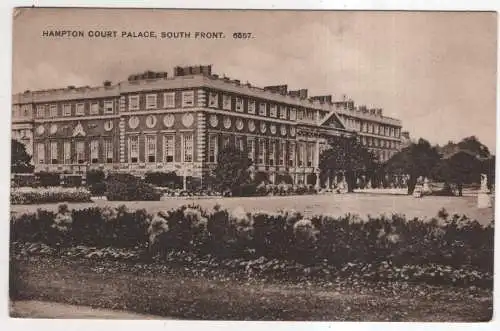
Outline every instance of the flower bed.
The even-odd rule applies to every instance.
[[[241,209],[230,211],[221,209],[217,206],[212,210],[206,211],[197,206],[184,206],[154,215],[147,214],[144,210],[128,211],[124,206],[117,209],[97,207],[70,211],[62,205],[57,214],[40,210],[36,213],[12,216],[11,243],[41,242],[52,247],[74,247],[81,245],[97,249],[124,248],[135,250],[137,256],[126,251],[129,257],[169,259],[177,253],[201,267],[204,260],[217,261],[218,265],[227,265],[251,273],[261,269],[273,273],[314,275],[324,277],[328,275],[359,274],[361,278],[376,279],[395,279],[436,283],[475,284],[491,283],[493,268],[493,225],[484,226],[463,216],[449,215],[442,211],[439,216],[444,222],[432,221],[426,222],[416,219],[408,220],[400,216],[370,218],[364,221],[349,215],[339,218],[324,216],[315,216],[309,219],[294,211],[282,211],[275,213],[247,213]]]
[[[35,204],[46,203],[69,202],[90,202],[91,194],[87,189],[81,188],[74,188],[52,187],[43,188],[21,187],[19,188],[11,188],[11,204]]]

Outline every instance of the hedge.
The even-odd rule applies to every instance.
[[[159,201],[162,194],[151,185],[146,183],[141,179],[133,175],[124,173],[109,174],[105,182],[106,183],[105,192],[107,199],[111,201]]]
[[[71,188],[55,187],[39,188],[24,187],[20,188],[11,188],[11,204],[31,204],[50,203],[73,202],[91,202],[91,193],[87,190],[83,188]]]
[[[219,258],[242,259],[256,259],[260,257],[282,261],[292,261],[306,266],[325,265],[341,269],[351,265],[361,265],[373,269],[387,264],[396,269],[411,265],[438,265],[456,269],[467,268],[489,273],[493,272],[493,222],[485,226],[464,216],[450,215],[443,211],[431,221],[408,219],[400,215],[384,216],[363,220],[351,215],[338,218],[322,215],[306,218],[296,211],[282,211],[275,213],[248,213],[241,209],[229,211],[216,206],[211,210],[204,210],[194,205],[185,206],[152,215],[143,210],[129,211],[123,206],[118,208],[98,207],[70,211],[63,204],[57,213],[40,210],[36,213],[17,215],[11,217],[11,242],[39,242],[52,246],[90,245],[97,247],[136,247],[150,254],[164,256],[176,251],[202,256],[210,255]]]

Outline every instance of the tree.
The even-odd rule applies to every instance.
[[[27,152],[24,144],[16,140],[12,139],[11,142],[11,173],[28,173],[33,172],[34,167],[31,163],[31,156]]]
[[[330,138],[328,142],[329,148],[325,150],[321,153],[319,162],[320,174],[322,178],[331,177],[335,171],[344,171],[348,188],[348,192],[352,192],[356,181],[356,172],[367,172],[374,168],[375,164],[375,158],[373,154],[358,141],[357,137],[347,137],[340,136]]]
[[[248,154],[233,145],[229,145],[218,153],[217,160],[217,165],[213,172],[214,181],[219,190],[223,191],[227,190],[231,190],[237,187],[250,182],[250,177],[249,168],[252,164],[252,161],[248,158]]]
[[[478,140],[475,136],[473,136],[462,139],[457,145],[460,150],[468,151],[474,155],[480,158],[489,158],[491,155],[489,149]]]
[[[436,165],[432,172],[434,178],[442,180],[445,182],[445,186],[452,183],[456,185],[458,190],[458,195],[462,197],[463,185],[467,183],[478,182],[482,168],[482,164],[476,155],[468,151],[460,151],[452,155],[439,161]]]
[[[440,160],[440,156],[436,147],[432,147],[429,142],[421,138],[417,143],[413,143],[403,149],[388,160],[385,166],[386,171],[397,173],[403,173],[409,175],[408,186],[408,194],[412,194],[416,185],[417,179],[422,176],[429,177],[433,169]]]

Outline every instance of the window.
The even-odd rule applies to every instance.
[[[223,146],[224,148],[228,146],[230,143],[230,137],[228,136],[224,136],[223,139]]]
[[[90,114],[93,115],[98,115],[99,113],[99,103],[97,102],[92,102],[90,106]]]
[[[71,154],[71,142],[69,141],[65,141],[63,145],[64,160],[64,164],[70,164],[72,163],[71,160],[72,159]]]
[[[263,164],[265,163],[266,145],[266,141],[263,139],[259,139],[258,164],[264,165]]]
[[[297,113],[295,108],[291,108],[293,109],[290,109],[290,120],[295,121],[297,118]]]
[[[108,100],[104,101],[104,113],[107,114],[112,114],[114,109],[114,101],[112,100]],[[137,106],[137,110],[139,108],[138,104]]]
[[[302,142],[299,143],[298,158],[298,166],[300,167],[304,166],[305,161],[306,147],[306,143]]]
[[[315,112],[311,110],[307,110],[306,113],[306,117],[308,121],[313,121],[315,117],[314,114],[315,116]]]
[[[298,120],[303,120],[304,118],[304,111],[305,110],[302,109],[298,110],[297,117]]]
[[[140,110],[139,109],[139,96],[137,95],[130,95],[128,99],[129,99],[129,103],[128,107],[130,111]]]
[[[156,109],[157,107],[157,95],[155,94],[147,94],[146,97],[146,109]]]
[[[194,105],[194,92],[192,91],[184,91],[182,94],[182,107],[193,107]]]
[[[46,109],[45,105],[37,105],[36,110],[36,114],[38,118],[43,118],[45,115],[45,107]]]
[[[58,146],[56,141],[52,141],[51,143],[50,141],[50,154],[51,164],[57,164],[58,162]]]
[[[236,111],[241,112],[243,112],[243,99],[239,97],[236,97],[235,105]]]
[[[90,151],[91,157],[90,155],[91,161],[91,163],[98,163],[99,161],[99,141],[97,140],[92,140],[90,143]]]
[[[139,137],[137,136],[133,136],[129,137],[129,162],[132,163],[138,163],[139,155]]]
[[[183,162],[193,162],[193,150],[194,152],[193,145],[193,134],[184,134],[183,137]]]
[[[276,118],[277,116],[277,105],[273,104],[271,104],[270,107],[270,117],[272,117]]]
[[[226,110],[230,110],[232,109],[231,100],[232,99],[230,95],[223,94],[223,109]]]
[[[164,104],[164,108],[175,108],[175,92],[169,92],[163,94]]]
[[[311,167],[313,165],[314,143],[308,143],[306,147],[307,159],[307,167]]]
[[[156,162],[156,140],[157,142],[156,136],[151,135],[147,135],[149,136],[146,136],[146,146],[147,162],[152,163]]]
[[[77,163],[81,164],[85,162],[85,145],[83,141],[80,141],[76,142],[76,151]]]
[[[248,154],[248,158],[253,161],[255,157],[255,142],[254,138],[250,137],[247,137],[247,144]]]
[[[168,135],[164,136],[164,161],[168,163],[174,162],[175,146],[175,144],[174,135]]]
[[[288,152],[288,158],[289,156],[288,164],[290,167],[294,167],[295,165],[295,143],[293,142],[289,142],[288,147],[289,147]]]
[[[54,118],[58,116],[57,111],[57,105],[51,105],[50,108],[50,117]]]
[[[43,143],[38,143],[37,146],[37,151],[38,163],[40,164],[44,164],[45,162],[45,147]]]
[[[217,152],[218,154],[217,147],[218,139],[217,135],[211,135],[209,136],[208,147],[208,162],[213,163],[217,162]]]
[[[367,142],[366,140],[366,136],[362,136],[362,145],[365,146],[366,146]]]
[[[81,116],[85,115],[84,107],[84,103],[78,103],[76,106],[75,115],[77,116]]]
[[[259,105],[259,115],[262,116],[266,116],[266,103],[262,102]]]
[[[256,102],[252,100],[249,100],[248,103],[248,113],[253,114],[255,114],[256,108]]]
[[[367,132],[367,124],[366,122],[362,122],[362,124],[361,131],[363,132]]]
[[[275,165],[276,153],[276,144],[274,141],[270,141],[269,144],[269,156],[268,161],[269,165],[273,166]]]
[[[63,107],[63,116],[71,116],[71,105],[69,104],[64,104]]]
[[[243,137],[241,136],[235,136],[235,144],[236,148],[237,148],[241,151],[245,150],[244,149],[243,142]]]
[[[219,101],[218,98],[218,94],[215,92],[210,92],[209,95],[208,102],[208,106],[212,108],[218,108]]]
[[[113,163],[113,144],[111,139],[105,139],[104,142],[104,154],[106,162],[107,163]]]
[[[282,119],[286,119],[287,117],[287,110],[286,106],[280,106],[279,115],[280,118]]]
[[[281,141],[278,154],[279,152],[278,160],[279,158],[278,164],[281,166],[285,165],[284,164],[286,149],[286,141]]]

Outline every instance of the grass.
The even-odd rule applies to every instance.
[[[331,283],[305,282],[298,283],[252,279],[235,279],[223,275],[207,276],[186,266],[171,266],[155,264],[133,264],[124,262],[32,256],[14,259],[11,288],[11,298],[17,300],[37,300],[89,306],[96,308],[118,309],[179,319],[243,320],[337,321],[486,321],[492,318],[492,290],[470,288],[466,289],[446,286],[436,287],[396,282],[387,284],[359,283],[348,283],[342,280]]]
[[[232,209],[241,206],[247,211],[255,211],[260,210],[273,212],[280,209],[288,209],[292,208],[307,215],[314,214],[330,214],[336,216],[343,216],[348,213],[364,216],[368,214],[375,215],[385,214],[389,215],[395,213],[404,214],[408,217],[430,218],[436,216],[441,208],[445,208],[450,214],[466,215],[470,218],[475,219],[484,224],[493,219],[494,212],[493,208],[477,209],[476,197],[426,197],[419,199],[403,195],[392,195],[357,193],[351,194],[327,195],[284,196],[219,198],[201,199],[169,199],[162,201],[134,201],[130,202],[98,201],[94,203],[69,203],[69,208],[84,208],[92,206],[117,206],[125,203],[130,209],[146,208],[151,213],[174,208],[187,203],[193,203],[201,205],[204,209],[211,208],[216,204],[220,204],[223,208]],[[56,211],[58,204],[43,204],[41,205],[11,205],[11,211],[17,213],[34,212],[39,208]]]

